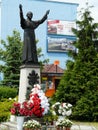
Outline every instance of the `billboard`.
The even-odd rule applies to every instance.
[[[54,20],[48,20],[47,25],[48,23],[48,34],[52,34],[61,35],[70,35],[74,36],[73,31],[72,33],[72,28],[76,28],[76,23],[73,21],[68,21]]]
[[[63,37],[48,37],[47,41],[48,39],[48,52],[66,52],[70,50],[75,51],[75,48],[73,44],[73,41],[65,38]]]
[[[76,28],[76,23],[73,21],[69,21],[53,20],[48,20],[47,23],[47,27],[48,25],[47,29],[47,33],[48,37],[47,36],[48,46],[48,52],[66,52],[70,50],[74,51],[75,49],[74,44],[73,46],[73,41],[70,39],[66,38],[66,36],[73,37],[75,37],[74,33],[72,32],[72,28]]]

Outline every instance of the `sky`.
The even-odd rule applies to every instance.
[[[98,14],[97,16],[98,10],[98,0],[49,0],[50,1],[54,1],[65,2],[78,3],[79,5],[77,9],[77,11],[80,11],[81,8],[85,8],[85,6],[86,8],[85,3],[88,2],[90,6],[94,6],[91,10],[91,15],[94,19],[95,20],[93,21],[98,23]],[[1,35],[1,8],[0,9],[0,37]],[[77,14],[77,19],[79,19],[79,17]],[[0,0],[0,4],[1,2],[1,0]],[[0,5],[1,6],[1,3]],[[47,1],[48,1],[48,0],[47,0]]]
[[[94,19],[95,20],[93,21],[98,23],[98,14],[97,16],[98,12],[98,0],[48,0],[50,1],[54,1],[65,2],[78,3],[79,5],[77,9],[77,11],[80,11],[81,8],[85,8],[86,6],[85,5],[87,1],[90,6],[95,6],[89,11],[91,11],[91,15]],[[78,16],[77,14],[77,18],[80,18]]]
[[[0,1],[0,41],[1,39],[1,0]]]

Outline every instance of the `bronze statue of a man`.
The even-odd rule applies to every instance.
[[[36,21],[32,21],[33,14],[32,12],[28,12],[26,16],[27,16],[27,19],[24,18],[22,9],[22,5],[20,3],[19,7],[20,11],[20,22],[21,26],[24,31],[24,42],[23,51],[22,62],[25,64],[38,64],[37,50],[36,46],[35,33],[35,29],[46,20],[49,13],[49,11],[48,9],[42,19]]]

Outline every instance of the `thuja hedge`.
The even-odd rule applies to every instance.
[[[9,87],[0,86],[0,100],[2,100],[4,98],[13,98],[17,96],[18,94],[18,89],[17,88],[13,88]]]

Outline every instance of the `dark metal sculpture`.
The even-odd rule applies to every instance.
[[[28,82],[30,86],[31,85],[33,88],[34,84],[38,84],[39,82],[39,78],[38,73],[37,73],[33,70],[30,74],[29,72],[28,80],[29,78]]]
[[[20,11],[20,22],[21,26],[24,31],[24,42],[23,51],[22,62],[25,64],[38,64],[37,50],[36,48],[35,33],[35,29],[46,20],[49,13],[49,11],[48,9],[42,19],[36,21],[32,21],[33,14],[32,12],[28,12],[26,16],[27,16],[27,19],[24,18],[22,9],[22,5],[20,3],[19,7]]]

